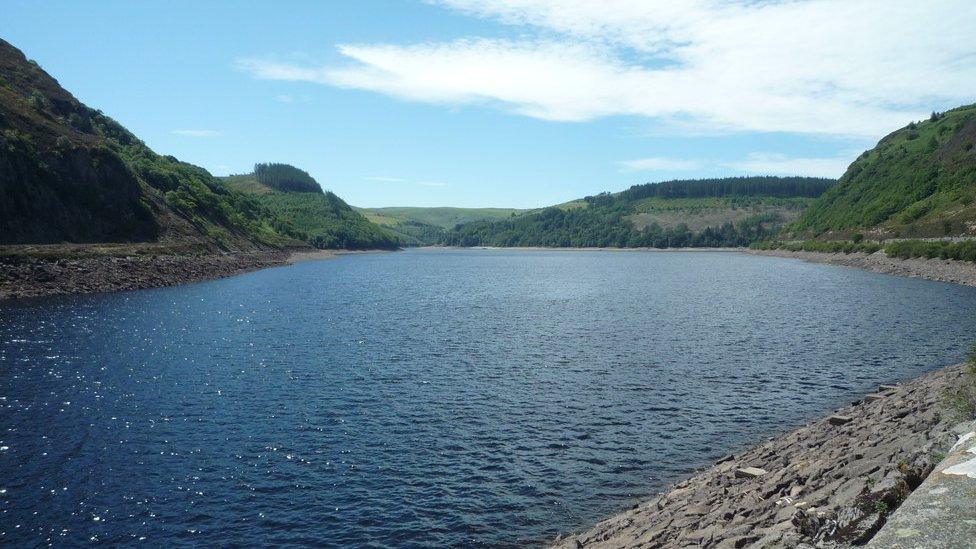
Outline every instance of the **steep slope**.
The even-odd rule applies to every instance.
[[[527,210],[504,208],[468,208],[446,207],[384,207],[382,208],[357,208],[367,219],[397,234],[408,245],[426,245],[437,244],[443,239],[446,232],[457,225],[477,221],[505,219],[526,212]]]
[[[814,178],[747,177],[697,180],[683,180],[637,185],[618,193],[606,193],[501,220],[472,222],[458,226],[444,236],[444,244],[465,246],[627,247],[742,246],[773,234],[785,223],[795,220],[804,207],[833,184],[833,180]]]
[[[870,237],[931,237],[976,235],[976,105],[969,105],[931,116],[929,120],[913,123],[886,136],[872,149],[864,153],[853,162],[837,184],[816,201],[810,207],[790,229],[786,236],[799,238],[815,236],[828,239],[849,238],[857,232]]]
[[[300,245],[296,232],[255,201],[240,193],[230,191],[204,169],[153,152],[145,144],[109,117],[80,103],[54,79],[10,44],[0,39],[0,244],[123,242],[156,242],[188,244],[206,249],[238,250]]]
[[[254,173],[228,176],[222,179],[228,187],[247,194],[276,215],[300,230],[315,247],[326,249],[394,249],[400,245],[400,240],[393,234],[372,223],[333,193],[324,191],[314,179],[302,170],[286,164],[256,164]]]

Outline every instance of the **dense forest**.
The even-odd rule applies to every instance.
[[[847,238],[859,232],[872,237],[952,236],[976,234],[976,104],[941,113],[933,113],[928,120],[912,123],[884,137],[875,148],[865,152],[854,161],[836,185],[823,194],[789,230],[793,237]]]
[[[444,235],[443,244],[459,246],[620,247],[697,247],[742,246],[770,237],[787,221],[786,215],[796,216],[809,200],[829,187],[831,179],[757,177],[676,181],[638,185],[617,194],[603,193],[563,207],[552,207],[504,219],[460,224]]]
[[[306,192],[323,193],[322,189],[316,181],[305,171],[284,163],[259,163],[254,166],[254,177],[262,184],[273,189],[289,192]]]
[[[615,195],[604,194],[600,197],[610,197],[614,200],[628,202],[654,197],[661,198],[692,198],[758,196],[777,197],[818,197],[834,184],[836,180],[823,178],[795,177],[753,176],[755,177],[736,177],[690,180],[677,180],[633,186]],[[592,197],[587,197],[587,201],[596,200]]]
[[[223,180],[227,186],[247,194],[278,217],[297,229],[303,238],[315,247],[325,249],[395,249],[401,245],[400,239],[395,235],[371,222],[332,192],[323,191],[320,185],[304,171],[286,164],[256,164],[254,173],[230,176]],[[265,180],[261,179],[258,173],[263,173]]]

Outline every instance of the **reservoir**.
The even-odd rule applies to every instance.
[[[541,543],[559,533],[580,530],[653,494],[715,459],[858,399],[881,383],[906,379],[962,359],[976,331],[976,289],[786,259],[715,252],[579,251],[419,249],[396,253],[358,254],[276,268],[211,282],[134,292],[25,300],[0,304],[0,544],[19,545],[145,542],[153,545],[506,546]]]

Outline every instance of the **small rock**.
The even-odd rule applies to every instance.
[[[738,478],[756,478],[761,476],[767,474],[767,471],[763,469],[755,467],[744,467],[746,468],[737,469],[735,472],[735,476]]]
[[[865,401],[870,402],[882,399],[886,397],[887,395],[879,393],[873,393],[865,395]]]
[[[828,418],[828,422],[832,425],[843,425],[852,421],[853,421],[853,418],[849,416],[839,415],[833,415]]]

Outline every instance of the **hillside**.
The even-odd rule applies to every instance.
[[[875,147],[859,156],[851,165],[835,186],[813,203],[784,236],[796,238],[846,239],[859,232],[868,238],[970,236],[976,235],[976,111],[975,104],[932,115],[929,120],[913,123],[886,136]]]
[[[442,241],[448,245],[473,246],[616,247],[675,247],[742,246],[776,233],[785,223],[795,221],[806,206],[833,184],[832,180],[816,178],[742,177],[718,179],[683,180],[637,185],[618,193],[604,193],[562,205],[499,220],[466,223],[450,230]]]
[[[187,244],[205,249],[236,250],[261,249],[303,244],[298,233],[255,200],[237,192],[230,191],[204,169],[155,152],[111,118],[82,104],[41,68],[8,43],[0,39],[0,244],[84,243],[103,242],[151,242]]]
[[[253,173],[226,177],[222,180],[230,188],[248,195],[277,216],[290,224],[307,236],[309,242],[316,247],[326,249],[393,249],[399,247],[400,241],[397,236],[371,222],[332,192],[323,191],[320,185],[304,171],[286,164],[257,164]]]
[[[453,229],[456,225],[478,221],[504,219],[527,211],[508,208],[467,208],[445,207],[385,207],[381,208],[357,208],[367,219],[397,234],[407,245],[427,245],[439,243],[449,229]]]

